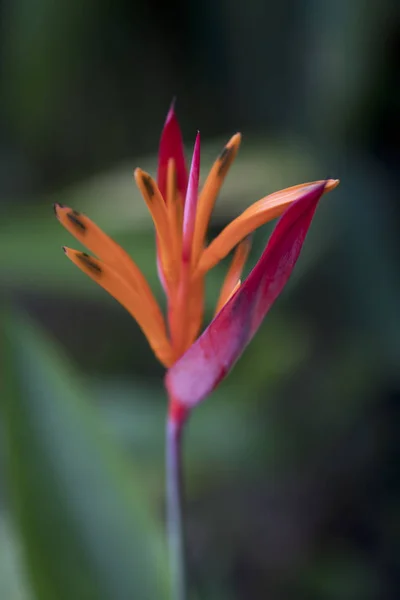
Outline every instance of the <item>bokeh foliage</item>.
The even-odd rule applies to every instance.
[[[209,3],[173,3],[165,7],[139,0],[55,5],[47,0],[2,1],[1,73],[0,220],[0,294],[7,307],[1,315],[1,376],[2,472],[0,528],[0,599],[11,600],[58,598],[162,598],[165,565],[162,556],[164,399],[161,372],[138,328],[126,313],[63,257],[61,246],[75,243],[52,217],[51,202],[62,202],[88,214],[123,245],[140,265],[161,301],[161,290],[156,278],[154,240],[150,219],[131,178],[135,165],[155,173],[158,136],[170,99],[175,93],[188,149],[198,127],[203,137],[202,176],[232,131],[243,130],[243,147],[216,206],[211,235],[254,200],[278,188],[330,175],[341,177],[342,185],[322,202],[292,281],[229,379],[192,417],[186,441],[190,567],[199,598],[215,600],[254,598],[396,599],[398,591],[399,533],[398,420],[400,347],[399,206],[395,182],[399,153],[395,124],[400,99],[397,73],[399,22],[396,2],[361,0]],[[206,313],[209,320],[226,265],[221,265],[209,276]],[[271,230],[269,225],[255,235],[250,265],[256,260]]]

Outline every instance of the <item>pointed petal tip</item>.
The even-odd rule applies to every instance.
[[[58,219],[59,216],[58,212],[61,208],[62,209],[68,208],[66,206],[58,202],[54,202],[56,203],[53,203],[53,209],[55,214]]]
[[[66,256],[68,252],[68,248],[66,246],[62,246],[62,249],[65,255],[66,253]]]
[[[153,181],[153,179],[149,173],[139,167],[138,167],[134,170],[133,174],[135,181],[140,188],[140,183],[144,181],[144,182],[149,181],[147,182]]]
[[[182,135],[180,127],[175,111],[175,99],[173,99],[165,121],[161,135],[158,158],[157,182],[163,196],[166,197],[167,189],[167,182],[168,164],[171,158],[174,160],[176,175],[176,188],[183,198],[186,193],[188,175],[186,165]]]
[[[166,118],[165,122],[165,126],[172,118],[176,117],[175,107],[176,103],[176,97],[175,95],[172,99]]]
[[[198,177],[198,173],[200,166],[200,144],[201,140],[199,130],[197,132],[194,145],[191,165],[189,173],[189,182],[195,178],[192,185]],[[188,189],[189,192],[189,186]]]
[[[201,139],[200,132],[201,131],[197,130],[194,147],[194,156],[196,153],[196,159],[198,154],[200,150],[200,145]]]
[[[197,132],[189,175],[188,183],[184,206],[183,229],[183,238],[182,255],[185,261],[189,261],[191,256],[191,251],[193,239],[197,208],[200,165],[200,133]]]
[[[340,184],[340,180],[338,179],[327,179],[326,181],[325,179],[325,184],[324,191],[328,192],[333,190],[334,189]]]
[[[199,160],[200,149],[201,137],[199,129],[198,131],[197,129],[196,134],[195,141],[193,149],[192,162],[191,167],[193,166],[193,162]],[[190,171],[189,173],[189,178],[190,176]]]
[[[235,152],[237,152],[241,144],[242,136],[243,135],[239,132],[234,133],[229,140],[223,150],[228,149],[235,148]]]

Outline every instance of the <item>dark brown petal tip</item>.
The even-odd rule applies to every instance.
[[[87,254],[85,253],[80,253],[76,255],[79,260],[93,273],[97,275],[99,275],[103,272],[101,268],[94,259]]]
[[[58,217],[58,209],[60,209],[64,208],[64,205],[60,203],[56,202],[54,203],[53,204],[53,209],[56,216]]]
[[[154,196],[155,190],[154,192],[154,187],[150,176],[148,175],[143,175],[142,178],[143,183],[150,198],[151,198]]]
[[[223,177],[226,173],[226,172],[229,167],[233,154],[234,149],[233,146],[225,146],[221,153],[219,157],[220,165],[218,171],[218,176]]]
[[[80,213],[76,211],[73,210],[69,212],[66,215],[70,222],[78,228],[83,232],[87,231],[86,230],[86,227],[84,223],[79,219]]]
[[[64,246],[62,246],[62,249],[65,254],[67,254],[67,248]]]

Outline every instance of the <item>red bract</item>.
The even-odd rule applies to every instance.
[[[278,222],[260,259],[243,284],[234,294],[202,334],[178,361],[168,371],[166,377],[166,386],[172,400],[171,417],[180,419],[184,418],[188,410],[194,407],[213,391],[218,384],[228,373],[256,332],[273,303],[280,293],[288,280],[298,258],[319,200],[324,193],[325,183],[310,185],[307,192],[289,207]]]
[[[167,191],[168,169],[172,169],[175,173],[176,182],[175,183],[176,189],[183,203],[186,194],[187,184],[187,173],[182,136],[179,124],[174,109],[174,103],[172,103],[165,122],[160,141],[158,159],[157,182],[161,193],[164,198],[167,198]]]

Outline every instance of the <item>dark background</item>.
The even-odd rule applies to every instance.
[[[400,390],[400,213],[398,188],[400,87],[399,80],[400,19],[395,0],[214,1],[161,3],[135,0],[97,1],[1,0],[0,185],[0,293],[30,313],[62,346],[92,387],[109,425],[146,474],[143,480],[161,508],[163,499],[163,374],[136,325],[120,306],[64,259],[61,245],[78,246],[53,218],[51,203],[57,200],[86,213],[125,246],[144,271],[159,297],[151,220],[131,178],[136,165],[155,173],[158,138],[172,97],[177,95],[177,110],[189,151],[199,128],[203,137],[202,176],[227,139],[237,130],[243,132],[243,145],[216,207],[211,235],[252,202],[277,189],[314,179],[339,176],[342,185],[323,200],[290,286],[285,290],[231,376],[193,416],[186,441],[188,492],[187,514],[192,575],[200,597],[210,600],[295,598],[341,600],[396,599],[399,587],[400,497],[398,426]],[[3,494],[0,548],[0,597],[5,600],[26,600],[26,590],[18,584],[20,569],[18,542]],[[220,265],[210,278],[206,311],[209,319],[226,266]],[[267,226],[256,234],[249,268],[262,250],[271,227]]]

